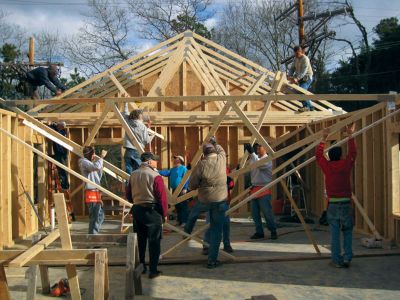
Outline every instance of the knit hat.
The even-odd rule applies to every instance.
[[[209,143],[205,143],[203,146],[203,154],[206,155],[213,153],[217,152],[216,151],[215,146],[213,144]]]

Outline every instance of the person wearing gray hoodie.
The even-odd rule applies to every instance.
[[[104,221],[104,215],[103,204],[100,193],[96,186],[90,183],[85,183],[85,202],[87,203],[89,210],[89,227],[88,234],[98,234],[101,226]],[[101,180],[103,173],[103,159],[106,155],[107,151],[103,150],[100,157],[96,157],[94,147],[88,146],[83,149],[83,157],[79,159],[78,164],[82,175],[98,185],[100,185]]]

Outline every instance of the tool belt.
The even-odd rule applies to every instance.
[[[271,195],[272,193],[273,192],[269,189],[266,189],[265,191],[259,194],[258,194],[256,199],[260,198],[267,195]],[[250,194],[254,194],[255,193],[264,187],[262,186],[252,186],[250,190]]]
[[[89,204],[90,203],[96,203],[101,202],[101,194],[99,190],[85,190],[85,202]]]

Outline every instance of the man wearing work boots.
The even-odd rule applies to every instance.
[[[132,211],[138,237],[139,255],[140,263],[144,264],[144,274],[147,270],[145,264],[145,256],[147,241],[149,242],[149,278],[152,279],[161,275],[161,271],[158,270],[158,265],[160,254],[160,246],[162,231],[162,223],[167,219],[168,205],[166,192],[163,180],[157,170],[157,163],[159,157],[150,152],[143,152],[140,157],[142,162],[139,168],[132,172],[126,190],[127,200],[133,203]]]
[[[351,173],[354,166],[357,151],[354,139],[352,137],[355,128],[354,123],[346,129],[349,138],[348,143],[348,153],[345,159],[342,159],[342,147],[333,147],[328,152],[329,161],[325,158],[324,151],[329,133],[329,129],[324,129],[322,141],[316,149],[316,160],[325,175],[325,184],[328,201],[327,218],[331,231],[331,253],[332,265],[338,268],[349,267],[353,256],[352,247],[353,211],[351,200],[352,195],[351,180]],[[340,230],[343,231],[344,256],[341,255]]]
[[[210,141],[203,145],[203,158],[194,168],[189,181],[189,189],[194,190],[198,189],[198,199],[200,207],[200,211],[208,212],[210,217],[210,244],[208,256],[208,262],[207,267],[211,269],[216,268],[222,264],[218,261],[219,248],[222,237],[223,224],[225,219],[225,214],[227,207],[226,202],[227,198],[226,175],[226,155],[224,149],[216,143],[215,138],[211,138]],[[191,231],[190,228],[185,228],[185,232]]]
[[[268,230],[271,232],[271,239],[274,240],[278,239],[276,225],[273,214],[271,200],[272,202],[272,193],[269,188],[251,201],[251,207],[252,217],[256,228],[256,232],[249,239],[260,239],[264,238],[264,232],[262,223],[261,212],[263,213]],[[250,171],[251,177],[251,182],[252,186],[250,191],[251,195],[255,193],[259,190],[272,181],[272,162],[270,161]],[[267,157],[266,149],[263,146],[256,143],[253,147],[249,144],[244,144],[244,149],[249,152],[250,156],[249,155],[250,164]]]

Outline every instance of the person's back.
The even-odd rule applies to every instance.
[[[225,152],[220,145],[216,145],[216,153],[209,154],[202,160],[198,164],[194,169],[189,184],[190,190],[195,190],[198,186],[198,200],[204,203],[225,201],[227,199],[226,174],[226,157]]]

